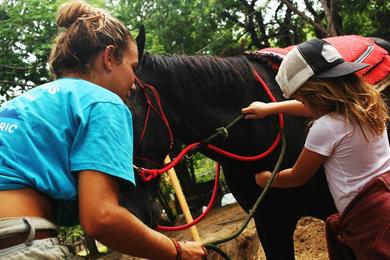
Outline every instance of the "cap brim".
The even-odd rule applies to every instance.
[[[334,67],[315,76],[319,78],[332,78],[339,77],[353,73],[365,68],[370,65],[369,64],[361,63],[348,62],[344,62]]]

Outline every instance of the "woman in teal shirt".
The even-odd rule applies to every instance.
[[[119,205],[119,197],[120,187],[133,188],[135,184],[132,166],[132,154],[133,138],[131,113],[123,102],[134,88],[134,70],[138,62],[138,53],[136,44],[126,27],[119,21],[103,10],[95,8],[82,1],[72,1],[62,6],[57,17],[57,25],[64,29],[56,38],[49,60],[50,70],[57,80],[37,87],[2,105],[0,114],[0,258],[67,258],[72,257],[67,248],[59,243],[56,237],[56,226],[73,224],[69,218],[64,218],[57,209],[61,203],[73,204],[79,212],[78,218],[86,234],[113,249],[123,253],[151,259],[201,259],[205,254],[204,248],[197,242],[182,243],[175,241],[147,227],[127,210]]]

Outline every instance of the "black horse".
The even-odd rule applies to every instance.
[[[223,58],[209,56],[159,55],[145,54],[141,60],[136,73],[142,81],[155,87],[158,91],[163,109],[166,114],[175,139],[185,144],[201,141],[214,133],[216,129],[229,123],[239,115],[242,108],[257,100],[269,102],[269,97],[254,76],[253,69],[265,82],[277,101],[283,100],[281,91],[274,79],[275,71],[252,55],[245,55]],[[294,259],[293,234],[298,220],[304,216],[311,216],[325,220],[327,216],[337,211],[328,188],[322,168],[310,181],[301,187],[288,189],[271,189],[260,207],[254,215],[254,219],[259,237],[268,259]],[[262,160],[247,162],[231,159],[212,150],[205,149],[201,151],[208,157],[220,162],[223,168],[227,184],[244,211],[249,211],[260,194],[262,190],[254,181],[254,174],[263,170],[273,170],[280,151],[280,145],[276,150]],[[268,149],[273,143],[279,131],[278,116],[272,116],[259,120],[242,120],[230,130],[228,138],[215,140],[212,144],[233,153],[245,156],[256,155]],[[129,101],[134,117],[136,146],[141,147],[138,153],[152,161],[160,164],[169,149],[169,133],[160,116],[152,112],[147,124],[145,135],[143,135],[146,113],[145,109],[148,105],[143,91],[139,87]],[[281,169],[292,167],[304,144],[306,119],[284,115],[287,145],[286,154]],[[156,188],[156,180],[152,187],[142,183],[139,190]],[[153,217],[144,208],[143,211],[150,221]],[[146,94],[154,98],[150,90],[146,89]],[[155,106],[157,105],[156,99],[152,99]],[[134,163],[144,163],[145,159]],[[139,205],[138,210],[142,208],[146,205]],[[152,169],[157,166],[148,164]],[[151,201],[154,195],[148,195]],[[144,138],[139,141],[141,134]]]

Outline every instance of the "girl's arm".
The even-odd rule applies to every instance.
[[[282,113],[286,113],[291,115],[305,117],[314,117],[314,113],[301,102],[296,100],[289,100],[285,101],[266,103],[257,101],[252,103],[247,107],[242,109],[242,113],[246,114],[244,119],[260,119],[272,114]]]
[[[278,173],[272,184],[272,187],[282,188],[286,188],[297,187],[302,185],[306,183],[318,170],[327,158],[326,156],[316,153],[306,148],[305,147],[302,151],[293,168],[283,170]],[[266,187],[265,186],[272,173],[268,171],[264,171],[255,175],[255,179],[257,184],[262,187]]]

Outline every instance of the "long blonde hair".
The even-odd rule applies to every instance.
[[[367,84],[354,74],[342,77],[324,80],[316,79],[312,79],[308,81],[303,85],[294,93],[294,97],[298,97],[302,98],[307,106],[319,115],[326,113],[334,112],[343,115],[348,125],[353,119],[357,122],[366,138],[365,128],[374,134],[381,135],[385,130],[389,119],[388,112],[388,108],[379,91],[372,86]]]
[[[63,4],[59,9],[56,21],[58,27],[63,28],[54,41],[53,47],[49,59],[49,67],[51,72],[56,78],[62,76],[64,72],[80,72],[85,73],[89,72],[94,61],[97,56],[106,46],[111,45],[115,46],[114,56],[118,61],[122,60],[124,51],[128,48],[128,44],[129,40],[135,42],[128,29],[117,19],[104,10],[92,6],[80,0],[76,0]]]

